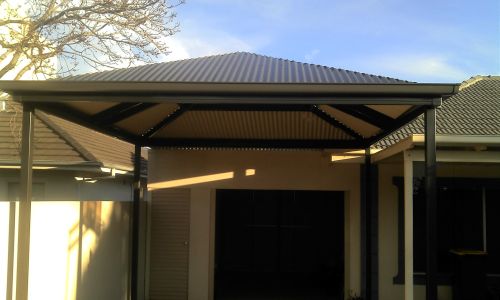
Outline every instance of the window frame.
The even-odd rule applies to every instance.
[[[404,178],[400,176],[395,176],[392,180],[393,185],[398,189],[397,209],[398,213],[397,227],[398,231],[397,269],[397,273],[393,278],[393,284],[405,284],[404,245],[405,232],[404,227]],[[490,189],[496,189],[500,190],[500,178],[447,177],[437,177],[439,184],[449,185],[456,184],[473,188]],[[436,280],[439,285],[452,285],[452,273],[436,273]],[[414,271],[414,285],[426,285],[426,274],[421,272],[415,273]],[[500,274],[487,274],[488,282],[495,281],[495,285],[500,283]]]

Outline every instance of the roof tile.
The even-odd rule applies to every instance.
[[[500,136],[500,76],[476,76],[462,83],[460,88],[460,92],[444,101],[442,106],[437,109],[436,114],[436,134],[473,135],[496,135]],[[424,129],[423,116],[421,116],[379,142],[374,146],[377,148],[386,148],[413,134],[424,134]]]

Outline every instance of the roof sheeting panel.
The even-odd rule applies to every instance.
[[[381,132],[380,128],[375,126],[360,119],[350,115],[341,111],[326,105],[318,106],[329,115],[345,125],[350,128],[351,128],[360,134],[365,138],[371,137]]]
[[[113,125],[136,135],[140,135],[153,127],[167,117],[173,112],[179,108],[179,106],[175,104],[159,104],[136,114]]]
[[[414,107],[411,105],[366,105],[366,106],[386,115],[393,118],[396,118],[400,116],[409,110]]]
[[[77,81],[120,81],[143,82],[187,82],[210,83],[300,83],[305,84],[309,83],[320,84],[382,84],[409,83],[402,80],[318,65],[299,62],[244,52],[233,53],[146,65],[132,68],[85,74],[62,78],[62,80]]]
[[[295,111],[280,112],[270,111],[189,111],[158,132],[154,137],[165,138],[193,138],[236,139],[294,139],[341,140],[353,140],[353,138],[342,130],[331,125],[309,112]]]
[[[93,115],[110,108],[114,106],[119,103],[113,102],[96,102],[78,101],[75,101],[71,102],[67,102],[66,104],[71,107],[86,114]]]

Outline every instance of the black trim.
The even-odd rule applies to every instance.
[[[58,103],[31,103],[35,108],[48,113],[83,126],[100,132],[109,135],[116,137],[131,143],[136,143],[137,137],[130,133],[124,131],[116,127],[106,126],[100,125],[92,121],[92,119],[87,115],[66,105]]]
[[[232,104],[236,103],[241,104],[257,103],[264,104],[302,104],[331,104],[354,105],[408,105],[431,106],[436,105],[435,98],[444,96],[440,94],[407,94],[403,93],[399,94],[383,93],[364,93],[356,95],[350,93],[320,92],[265,92],[261,91],[255,92],[212,92],[208,91],[192,93],[193,92],[157,92],[153,91],[131,92],[47,92],[40,91],[36,92],[23,92],[13,93],[14,96],[20,97],[28,102],[54,102],[55,99],[62,98],[66,101],[89,101],[90,97],[94,101],[114,101],[119,98],[121,102],[134,102],[167,103],[190,104],[201,103],[206,104],[210,103],[219,104],[225,103]]]
[[[140,299],[139,290],[139,240],[140,218],[140,211],[141,189],[141,149],[140,145],[135,145],[134,156],[134,176],[133,199],[133,206],[131,222],[132,222],[132,239],[131,262],[131,299],[134,300]]]
[[[164,119],[142,134],[142,137],[146,139],[153,137],[157,132],[166,126],[174,121],[189,109],[191,107],[188,105],[180,105],[177,110],[176,110],[166,117]],[[146,143],[148,142],[143,142]]]
[[[329,105],[333,108],[339,110],[352,116],[384,130],[391,128],[391,124],[396,120],[392,118],[371,108],[364,105]]]
[[[378,218],[379,214],[378,205],[378,166],[371,164],[369,152],[365,156],[365,163],[361,166],[361,180],[360,184],[361,192],[361,201],[360,205],[361,215],[361,274],[363,274],[361,278],[361,292],[364,299],[378,300],[379,296],[378,281],[379,283],[378,246],[378,241],[379,237],[378,230]]]
[[[417,106],[412,108],[405,113],[399,117],[384,131],[366,140],[369,146],[379,141],[410,122],[419,116],[424,113],[427,108],[426,106]]]
[[[424,117],[425,147],[425,184],[426,210],[426,296],[426,300],[437,300],[437,281],[436,283],[437,265],[438,239],[437,232],[437,182],[436,184],[437,174],[436,145],[436,109],[433,107],[426,109]]]
[[[318,117],[320,118],[331,125],[340,129],[357,140],[363,140],[363,136],[362,136],[355,131],[349,127],[340,122],[330,115],[322,110],[317,106],[316,105],[312,105],[311,107],[310,105],[310,111]]]
[[[111,124],[120,121],[157,104],[158,103],[121,103],[93,116],[84,113],[64,104],[53,102],[23,102],[32,105],[41,110],[94,130],[113,136],[134,144],[138,143],[145,146],[202,147],[263,148],[299,148],[322,149],[328,148],[347,149],[364,149],[381,139],[420,115],[428,106],[421,106],[415,107],[393,121],[389,129],[371,138],[365,138],[354,130],[343,124],[315,105],[291,104],[244,104],[224,103],[224,99],[219,103],[191,104],[179,104],[180,108],[168,116],[161,122],[139,135],[136,135]],[[163,139],[150,139],[157,131],[172,122],[187,110],[212,110],[210,109],[226,111],[233,110],[240,111],[309,111],[326,122],[351,136],[356,140],[336,140],[332,141],[318,140],[265,140],[261,139],[255,140],[235,139],[174,139],[167,141]],[[359,109],[359,105],[346,105],[345,107],[353,106]],[[118,112],[113,116],[111,112]],[[242,145],[235,145],[238,141]]]
[[[152,138],[143,141],[143,146],[158,147],[194,148],[252,148],[273,149],[277,149],[281,148],[286,149],[291,149],[295,148],[300,149],[355,149],[362,148],[364,144],[362,141],[350,140],[316,140],[294,139],[194,139],[172,138]]]

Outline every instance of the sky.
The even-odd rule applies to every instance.
[[[186,3],[176,8],[177,16],[181,31],[168,39],[171,53],[159,60],[174,60],[240,51],[246,51],[264,55],[408,80],[420,82],[460,82],[476,75],[500,75],[500,0],[492,0],[342,0],[186,0]]]

